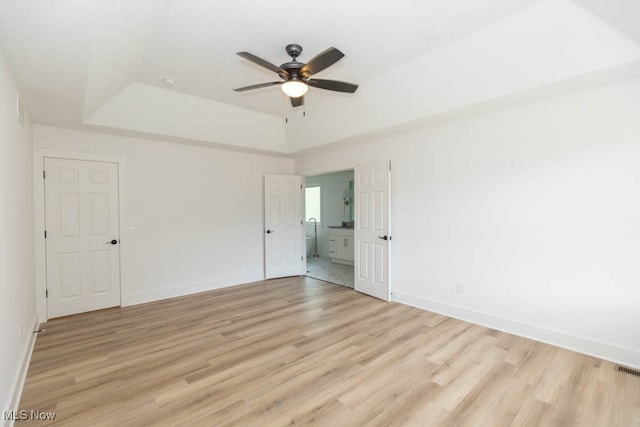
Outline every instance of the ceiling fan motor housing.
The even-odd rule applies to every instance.
[[[301,80],[305,78],[305,77],[301,71],[305,64],[297,61],[297,57],[301,54],[302,50],[303,50],[301,46],[297,44],[288,44],[285,49],[288,55],[292,57],[292,61],[283,64],[279,67],[283,70],[278,73],[281,78],[286,81],[297,80]]]
[[[293,62],[288,62],[281,65],[280,68],[283,70],[277,74],[284,80],[300,80],[304,77],[301,72],[302,67],[306,64],[295,61],[291,61]]]

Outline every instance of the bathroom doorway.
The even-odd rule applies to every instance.
[[[348,170],[305,177],[305,221],[307,264],[307,276],[344,286],[354,288],[354,170]]]

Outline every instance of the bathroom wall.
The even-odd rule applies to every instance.
[[[328,226],[339,225],[344,221],[351,220],[349,206],[344,205],[344,197],[348,198],[349,182],[353,180],[353,170],[351,170],[306,177],[306,187],[321,185],[321,217],[318,227],[318,251],[321,256],[328,257],[328,238],[329,230]],[[314,236],[314,225],[312,221],[306,225],[306,232],[307,236]]]

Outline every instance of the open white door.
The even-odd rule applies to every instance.
[[[265,198],[264,202],[265,214],[265,278],[267,279],[306,274],[306,264],[304,242],[304,228],[302,215],[303,197],[303,177],[291,175],[265,175]]]
[[[119,215],[118,198],[118,165],[114,163],[51,158],[44,158],[45,174],[46,270],[48,318],[52,318],[111,307],[120,305]]]
[[[355,251],[354,290],[388,301],[390,300],[389,268],[389,257],[391,236],[390,231],[390,161],[383,161],[356,167],[354,172],[355,188],[355,228],[354,233]]]

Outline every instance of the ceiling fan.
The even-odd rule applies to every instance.
[[[237,55],[269,70],[277,73],[283,82],[278,81],[258,84],[235,89],[237,93],[276,85],[280,85],[284,93],[289,96],[293,107],[304,105],[304,95],[310,86],[332,91],[353,93],[359,88],[357,84],[333,80],[311,78],[312,76],[334,64],[345,56],[342,52],[334,47],[329,48],[314,57],[306,64],[298,61],[297,57],[302,53],[302,47],[297,44],[288,44],[285,49],[288,55],[292,57],[292,61],[277,66],[248,52],[237,52]]]

